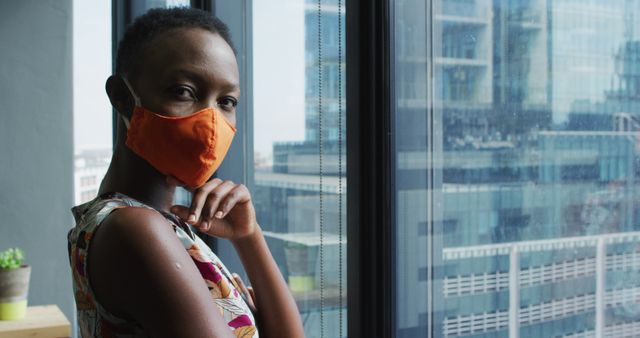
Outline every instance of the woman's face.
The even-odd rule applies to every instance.
[[[236,59],[232,49],[220,35],[198,28],[188,28],[169,31],[156,38],[140,51],[137,74],[132,84],[144,107],[158,114],[175,117],[188,115],[209,107],[214,107],[220,111],[232,125],[236,125],[236,105],[240,97],[239,74]]]

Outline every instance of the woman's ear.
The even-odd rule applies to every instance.
[[[121,77],[117,75],[111,75],[107,80],[105,85],[105,89],[110,101],[112,105],[116,110],[120,114],[130,120],[133,110],[134,106],[134,101],[132,96]]]

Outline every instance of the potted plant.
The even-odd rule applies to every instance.
[[[293,242],[287,242],[284,247],[285,253],[286,264],[288,272],[288,283],[292,292],[296,293],[309,291],[315,289],[315,278],[314,276],[317,250],[313,247]]]
[[[31,267],[27,265],[23,264],[24,256],[23,251],[18,248],[11,248],[0,252],[0,320],[15,320],[24,318],[26,311],[28,290]]]

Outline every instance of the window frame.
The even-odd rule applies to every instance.
[[[391,337],[395,335],[395,279],[394,275],[395,249],[395,190],[393,186],[395,172],[394,135],[395,129],[392,76],[393,54],[393,0],[346,0],[346,74],[347,180],[347,267],[348,333],[350,337]]]
[[[236,182],[243,182],[252,192],[254,185],[253,150],[253,70],[252,9],[252,0],[234,0],[232,1],[213,1],[213,14],[221,18],[228,25],[234,45],[239,69],[241,94],[237,110],[236,122],[237,130],[229,152],[232,156],[227,156],[215,175]],[[239,257],[231,243],[227,241],[220,241],[207,235],[207,243],[225,263],[230,270],[239,274],[244,280],[248,278]],[[241,12],[245,15],[237,15]]]

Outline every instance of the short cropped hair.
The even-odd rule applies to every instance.
[[[145,48],[146,44],[158,36],[170,30],[184,28],[201,28],[220,35],[229,45],[235,53],[235,49],[232,43],[230,34],[227,25],[210,13],[197,9],[185,7],[175,7],[171,8],[158,8],[152,9],[143,15],[139,17],[127,28],[122,39],[119,44],[116,59],[116,74],[127,74],[131,72],[136,65],[140,51]]]

